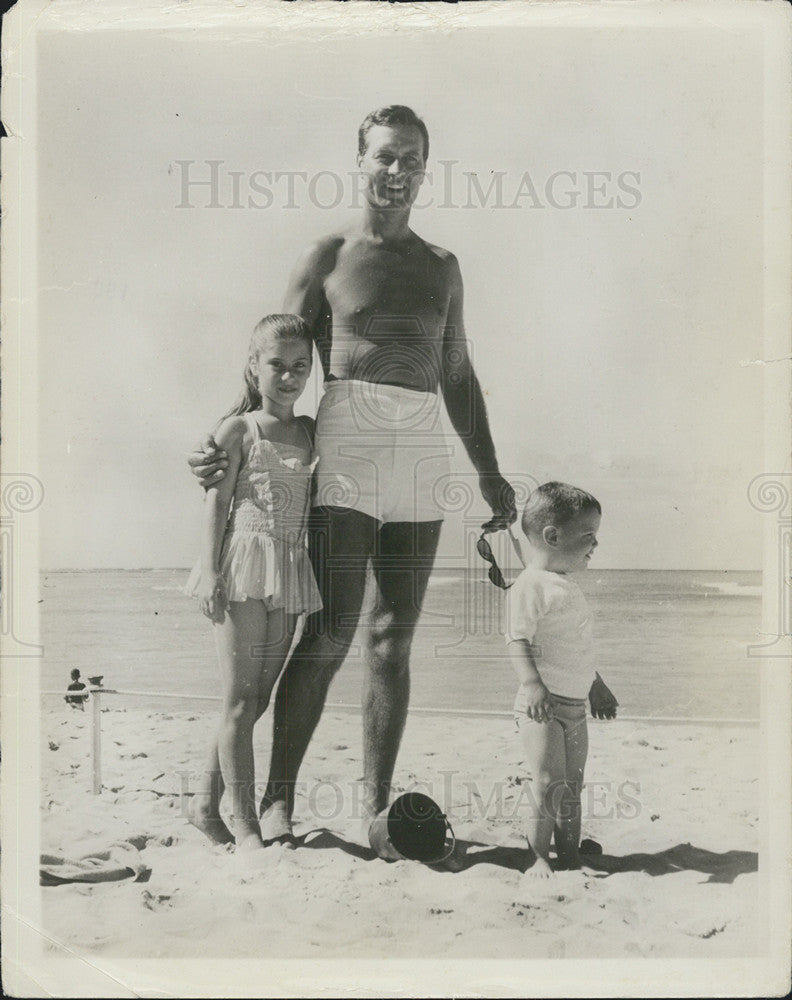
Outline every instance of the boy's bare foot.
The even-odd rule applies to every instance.
[[[296,849],[296,840],[293,833],[292,825],[285,802],[278,800],[268,803],[263,799],[260,816],[261,836],[264,846],[270,846],[274,844],[279,844],[289,849]]]
[[[528,882],[542,881],[553,878],[554,873],[547,859],[537,857],[531,866],[527,869],[523,875],[523,879]]]
[[[222,819],[218,814],[212,814],[195,802],[191,802],[187,808],[187,814],[188,822],[199,830],[214,844],[229,844],[234,842],[234,837]]]

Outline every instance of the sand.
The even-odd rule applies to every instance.
[[[311,747],[296,810],[296,833],[305,839],[300,849],[268,848],[258,870],[249,871],[231,851],[210,845],[183,817],[183,792],[191,787],[190,772],[200,769],[214,711],[171,712],[158,707],[147,710],[103,710],[103,792],[97,797],[91,791],[91,715],[63,708],[45,710],[42,725],[42,850],[73,855],[131,837],[150,871],[148,880],[42,888],[44,924],[54,948],[95,956],[388,958],[733,957],[758,954],[758,731],[754,726],[592,722],[583,833],[601,842],[605,853],[581,873],[558,873],[549,887],[530,889],[520,876],[527,857],[521,831],[528,802],[520,747],[509,719],[410,715],[397,770],[398,791],[417,785],[444,806],[466,855],[466,866],[459,872],[440,871],[409,861],[386,863],[353,842],[357,827],[354,805],[360,773],[360,717],[353,712],[327,710]],[[270,714],[259,723],[256,748],[261,773],[266,770]]]

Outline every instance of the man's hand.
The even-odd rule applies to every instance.
[[[531,681],[520,686],[525,693],[526,707],[526,713],[529,718],[539,723],[548,722],[553,718],[553,710],[549,691],[541,681]]]
[[[485,532],[493,532],[507,528],[516,520],[515,494],[510,484],[499,474],[482,474],[479,478],[480,489],[483,497],[493,512],[493,517],[481,526]]]
[[[200,481],[204,489],[223,479],[228,462],[226,451],[219,450],[212,434],[208,434],[194,452],[188,456],[188,464],[192,472]]]
[[[219,624],[223,623],[228,605],[228,599],[224,580],[220,574],[216,573],[204,577],[197,595],[201,612],[213,622]]]
[[[618,701],[597,672],[589,692],[589,699],[592,717],[600,719],[615,719]]]

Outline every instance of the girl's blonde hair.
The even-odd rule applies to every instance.
[[[312,360],[313,340],[309,326],[301,317],[291,314],[273,314],[264,317],[255,327],[251,339],[244,374],[244,387],[240,396],[232,408],[224,417],[239,415],[261,409],[262,399],[258,389],[257,377],[252,370],[252,364],[265,348],[269,339],[288,341],[300,340],[305,342]]]

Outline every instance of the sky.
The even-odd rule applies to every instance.
[[[502,470],[518,486],[559,478],[593,491],[604,507],[597,561],[599,568],[756,569],[761,566],[761,517],[747,501],[748,485],[762,467],[763,406],[761,365],[764,316],[762,60],[760,32],[627,26],[617,31],[587,22],[417,34],[391,23],[365,37],[275,30],[64,31],[43,33],[39,49],[38,257],[39,465],[43,485],[41,563],[45,568],[186,567],[197,557],[202,494],[186,469],[186,454],[237,396],[251,328],[262,315],[279,310],[289,271],[310,241],[356,220],[354,173],[358,124],[369,110],[387,103],[408,103],[425,119],[430,133],[430,173],[411,222],[417,234],[456,253],[464,277],[466,327]],[[439,563],[456,566],[466,551],[462,536],[487,516],[480,500],[445,525]],[[476,479],[457,439],[453,464],[461,479]],[[321,390],[315,379],[300,408],[312,413]]]

